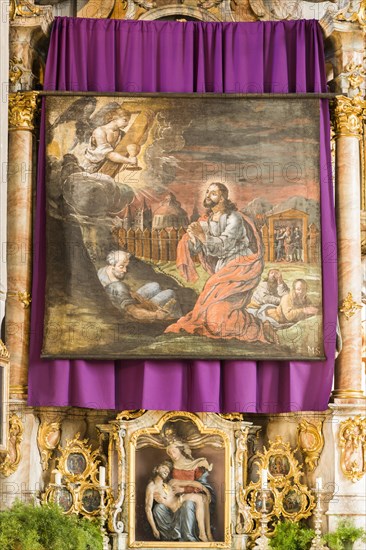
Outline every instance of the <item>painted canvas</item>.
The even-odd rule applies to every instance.
[[[229,472],[229,441],[225,434],[220,435],[217,429],[204,428],[185,413],[173,413],[165,423],[160,422],[156,427],[138,430],[133,436],[130,443],[130,474],[129,483],[130,493],[126,496],[129,503],[129,546],[160,548],[230,547]]]
[[[84,96],[47,97],[47,162],[46,181],[47,203],[47,278],[43,356],[78,358],[182,358],[323,359],[322,293],[319,161],[319,101],[315,99],[245,98],[230,96]]]

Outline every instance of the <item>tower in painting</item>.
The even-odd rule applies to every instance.
[[[144,229],[151,229],[152,223],[152,212],[151,208],[147,205],[145,197],[141,206],[141,207],[137,208],[134,219],[134,228],[144,231]]]

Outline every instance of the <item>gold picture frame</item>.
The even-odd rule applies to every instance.
[[[144,427],[134,432],[129,441],[128,457],[129,455],[128,483],[129,487],[134,487],[134,494],[129,496],[128,512],[129,524],[128,533],[129,547],[134,548],[231,548],[232,537],[230,526],[231,517],[230,500],[230,440],[228,434],[218,428],[205,426],[199,417],[194,414],[185,412],[170,412],[161,417],[159,421],[153,426],[148,428]],[[218,489],[217,500],[217,505],[221,512],[215,511],[208,519],[213,527],[213,532],[216,540],[200,540],[194,541],[172,540],[163,539],[164,533],[159,541],[150,536],[143,537],[141,526],[148,524],[144,503],[148,501],[148,494],[154,482],[150,480],[146,486],[147,476],[143,469],[150,461],[151,471],[156,471],[157,463],[165,457],[165,451],[173,462],[172,476],[174,469],[174,460],[172,448],[180,445],[183,449],[188,461],[197,466],[195,473],[200,468],[204,469],[204,463],[208,468],[200,479],[205,476],[206,487],[211,483],[210,476],[214,471],[217,476],[212,484],[213,492]],[[178,497],[185,502],[180,504],[178,512],[182,514],[184,504],[191,499],[193,494],[196,499],[196,511],[200,498],[204,499],[204,495],[198,490],[194,492],[187,486],[187,492]],[[189,436],[182,442],[182,434],[184,430]],[[168,485],[173,481],[166,478],[163,484]],[[154,485],[153,489],[155,498],[158,487]],[[213,518],[222,524],[213,525]],[[198,528],[197,515],[196,517],[196,534]],[[170,490],[167,486],[164,490],[170,494]],[[186,478],[188,470],[184,470]],[[212,464],[208,465],[213,456]]]

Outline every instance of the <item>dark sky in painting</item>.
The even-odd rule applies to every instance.
[[[274,205],[294,195],[319,200],[319,100],[245,99],[217,98],[192,100],[187,98],[172,100],[172,108],[157,113],[154,142],[146,149],[145,160],[147,168],[142,175],[143,181],[156,197],[163,195],[166,190],[173,191],[189,213],[195,201],[200,207],[204,190],[211,181],[216,180],[228,185],[232,197],[241,208],[254,199],[264,197]]]

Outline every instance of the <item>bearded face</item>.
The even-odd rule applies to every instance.
[[[307,295],[307,287],[303,284],[299,282],[298,281],[295,285],[293,292],[294,296],[294,303],[295,305],[300,307],[304,306],[306,301]]]
[[[221,193],[217,186],[213,185],[207,189],[203,203],[204,207],[207,208],[211,209],[219,203],[222,197]]]

